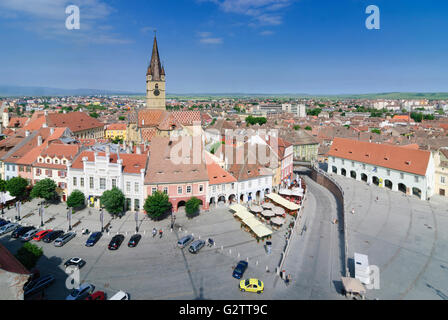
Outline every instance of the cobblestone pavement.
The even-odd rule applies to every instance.
[[[369,256],[369,264],[378,266],[380,271],[380,290],[368,290],[367,297],[371,299],[448,299],[448,201],[438,196],[433,196],[430,201],[422,201],[414,196],[408,196],[400,192],[394,192],[387,189],[357,181],[350,178],[333,175],[343,188],[345,193],[345,209],[347,220],[349,257],[353,257],[354,252],[365,254]],[[354,275],[353,260],[349,261],[349,265],[352,275]],[[355,214],[351,213],[354,208]]]

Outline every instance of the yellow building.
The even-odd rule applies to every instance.
[[[105,138],[110,139],[114,139],[119,138],[125,140],[126,140],[127,136],[126,131],[126,124],[124,123],[118,123],[114,124],[108,125],[105,131]]]

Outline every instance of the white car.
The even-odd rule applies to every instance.
[[[10,223],[1,227],[0,228],[0,235],[2,235],[13,231],[19,227],[19,224],[15,223]]]
[[[129,295],[125,292],[121,290],[118,292],[113,296],[108,300],[129,300]]]

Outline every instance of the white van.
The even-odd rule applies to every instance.
[[[355,278],[360,280],[363,284],[370,284],[371,282],[370,273],[370,269],[367,255],[356,253],[354,253],[355,273]]]
[[[121,290],[118,292],[109,299],[110,300],[129,300],[129,295],[125,292]]]

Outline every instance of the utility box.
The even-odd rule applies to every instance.
[[[355,274],[355,278],[359,280],[364,284],[370,284],[371,282],[370,273],[370,269],[367,255],[356,253],[354,253]]]

